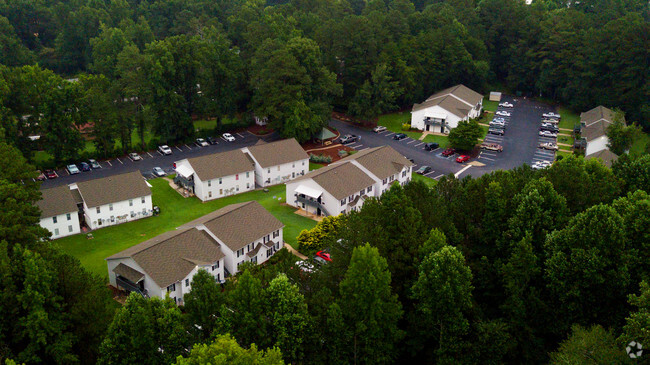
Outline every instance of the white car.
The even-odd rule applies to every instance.
[[[508,116],[508,118],[512,114],[506,111],[498,111],[494,114],[501,116]]]
[[[388,129],[384,126],[377,126],[372,130],[376,133],[382,132],[386,130]]]
[[[545,143],[541,143],[539,144],[539,148],[545,149],[548,150],[558,150],[558,146],[556,143],[552,142],[549,142]]]
[[[201,138],[197,138],[195,142],[196,145],[200,147],[202,147],[209,146],[209,144],[205,139]]]
[[[494,120],[493,121],[501,122],[505,122],[505,119],[501,117],[496,117],[492,119]]]
[[[555,125],[559,124],[559,120],[555,119],[542,119],[541,123],[548,123],[555,124]]]
[[[539,135],[543,137],[553,138],[557,138],[557,134],[549,131],[544,130],[539,132]]]
[[[66,169],[70,175],[79,174],[80,172],[78,168],[75,164],[69,164],[71,165],[67,165]]]
[[[535,161],[531,167],[532,169],[537,170],[547,168],[551,166],[552,164],[551,162],[547,161]]]
[[[558,119],[562,117],[558,114],[553,112],[543,113],[543,117],[548,118],[556,118]]]
[[[165,176],[166,174],[162,168],[158,167],[154,167],[153,170],[152,169],[154,175],[160,177]]]
[[[142,158],[139,154],[135,153],[129,153],[128,155],[131,160],[136,161],[142,160]]]
[[[172,151],[170,147],[166,145],[163,145],[158,147],[158,151],[164,155],[171,155],[172,153]]]
[[[513,108],[514,106],[514,105],[508,102],[504,102],[499,104],[500,107]]]
[[[231,142],[235,141],[235,137],[229,133],[224,133],[222,136],[226,141]]]
[[[499,126],[504,126],[505,128],[505,123],[504,121],[500,121],[494,120],[489,123],[490,126],[496,125]]]
[[[307,273],[311,273],[315,271],[314,265],[308,262],[309,261],[302,261],[298,261],[296,262],[296,266],[302,271]]]

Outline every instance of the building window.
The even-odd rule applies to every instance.
[[[239,189],[239,185],[236,186],[236,190],[238,193]]]
[[[305,166],[305,161],[302,161],[302,165]]]
[[[188,287],[190,285],[189,280],[190,279],[185,279],[185,286]]]
[[[280,169],[280,165],[278,165],[277,170],[279,173]]]
[[[71,219],[71,215],[72,214],[68,213],[66,215],[67,220],[70,221]]]
[[[212,271],[214,271],[219,268],[219,261],[218,261],[213,265],[212,266]]]
[[[270,168],[268,168],[267,171],[267,173],[270,173]]]
[[[273,232],[273,238],[277,238],[279,235],[279,230],[275,230],[277,231]]]
[[[295,161],[292,165],[292,168],[295,168]]]
[[[295,172],[292,172],[292,178],[295,178]]]
[[[234,175],[236,176],[236,180],[239,180],[239,175],[238,174]]]
[[[372,186],[370,186],[367,188],[367,192],[371,192],[372,190]]]
[[[249,178],[250,174],[250,172],[246,172],[246,177]]]
[[[100,214],[100,207],[96,207],[96,210],[97,214]]]
[[[133,201],[131,198],[129,201],[129,206],[133,206]]]
[[[207,181],[208,185],[207,183],[208,187],[211,187],[211,180],[209,180]]]
[[[250,183],[247,183],[246,188],[249,189],[250,187]]]
[[[272,256],[273,254],[273,249],[268,249],[266,253],[266,257],[268,258]]]
[[[68,227],[68,232],[73,232],[73,227],[74,226],[70,225]]]
[[[57,216],[54,216],[53,219],[53,223],[56,224],[57,222]]]
[[[176,290],[175,287],[175,283],[167,287],[167,292],[174,292]]]
[[[301,173],[303,176],[305,172],[304,170],[304,168]]]
[[[113,204],[111,204],[113,203],[109,204],[109,211],[113,211]]]
[[[219,189],[219,195],[223,195],[223,189]]]
[[[353,198],[354,200],[354,195],[351,195],[348,199],[349,202],[352,202]]]
[[[218,273],[217,276],[217,281],[220,281],[220,273]]]
[[[342,207],[343,205],[344,207],[346,200],[346,199],[342,199],[340,202]]]
[[[58,236],[59,234],[59,229],[57,228],[55,228],[54,233],[55,236]]]
[[[384,186],[387,182],[387,179],[383,179],[382,183],[383,183]]]
[[[240,248],[242,249],[237,250],[237,257],[243,256],[244,254],[244,248]]]
[[[222,178],[219,178],[219,184],[222,184]]]
[[[144,204],[145,204],[146,198],[144,197],[141,198],[141,203]]]
[[[209,191],[208,193],[208,197],[211,198],[212,196],[212,191]]]

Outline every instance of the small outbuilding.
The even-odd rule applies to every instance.
[[[502,93],[500,92],[492,91],[494,92],[490,92],[489,99],[491,101],[497,101],[497,102],[501,100]]]

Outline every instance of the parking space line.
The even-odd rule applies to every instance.
[[[369,149],[369,147],[366,147],[362,149],[359,151],[363,151]]]
[[[491,158],[480,156],[479,155],[479,159],[484,159],[492,161],[494,161],[496,160]]]
[[[432,171],[428,173],[423,175],[423,176],[427,176],[434,173],[435,171],[436,170],[432,170]]]
[[[153,154],[152,156],[151,153],[147,152],[148,155],[152,158],[153,158]]]
[[[420,146],[425,143],[423,142],[420,143],[414,146],[416,147]]]
[[[396,133],[392,132],[388,134],[386,134],[386,136],[390,136]]]
[[[176,146],[175,146],[178,150],[182,152],[182,149],[180,147]]]
[[[472,167],[472,165],[468,165],[466,166],[462,169],[455,173],[455,177],[458,178],[458,176],[468,169]]]
[[[135,161],[129,156],[126,157],[133,162]]]
[[[388,130],[384,130],[376,133],[381,134],[388,132]]]
[[[157,153],[161,156],[163,156],[163,154],[159,151],[157,149]]]
[[[115,159],[122,164],[124,163],[118,158]]]
[[[487,155],[493,157],[495,157],[497,154],[493,152],[483,151],[479,154],[482,155]]]
[[[440,149],[439,147],[437,148],[436,148],[430,151],[430,152],[434,152]]]
[[[245,138],[245,136],[239,133],[235,133],[242,138]]]
[[[409,144],[410,144],[415,142],[419,140],[412,140],[409,142],[406,143]]]
[[[185,143],[185,147],[186,147],[191,150],[192,148],[186,144]]]
[[[443,174],[442,174],[438,176],[433,178],[435,180],[437,180],[441,177],[445,175]]]
[[[357,144],[359,145],[351,145],[350,147],[355,149],[359,147],[360,147],[364,146],[361,144]]]

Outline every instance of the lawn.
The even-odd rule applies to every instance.
[[[570,136],[559,134],[557,140],[558,143],[569,144],[567,145],[573,146],[574,140],[575,139],[571,136]]]
[[[640,136],[635,140],[630,149],[630,154],[639,155],[646,153],[648,146],[650,146],[650,135],[645,133],[641,132]]]
[[[560,128],[570,129],[573,130],[574,126],[580,122],[580,118],[578,114],[567,108],[563,107],[558,107],[559,113],[561,115],[561,119],[559,125]]]
[[[402,131],[402,124],[410,123],[411,119],[411,115],[409,111],[405,111],[407,112],[402,112],[387,114],[379,116],[378,121],[378,125],[384,126],[389,130],[396,133],[405,133],[409,137],[417,140],[421,137],[422,133],[421,132],[407,131]]]
[[[496,111],[498,107],[498,101],[491,101],[489,100],[489,96],[485,96],[483,100],[483,108],[485,111],[496,112]]]
[[[285,205],[285,188],[283,184],[270,187],[268,192],[258,190],[215,200],[204,203],[196,198],[185,198],[169,187],[168,182],[161,178],[148,181],[152,184],[153,204],[161,207],[161,215],[93,231],[94,239],[88,240],[84,234],[66,237],[53,242],[67,253],[79,259],[84,267],[96,274],[107,277],[105,258],[120,251],[182,225],[197,218],[227,205],[253,200],[257,201],[285,224],[284,233],[284,241],[297,248],[296,239],[301,230],[312,228],[317,223],[310,219],[294,214],[295,208]]]
[[[207,120],[203,119],[201,120],[197,120],[193,122],[195,130],[211,130],[215,128],[216,128],[217,123],[217,119],[215,118],[213,119]],[[237,122],[237,120],[236,119],[226,118],[222,118],[222,124],[224,125],[233,124]]]
[[[572,152],[558,151],[556,153],[556,160],[558,156],[562,156],[566,157],[574,154]]]
[[[437,181],[427,177],[414,173],[412,173],[412,181],[420,181],[426,184],[428,187],[432,187],[436,185],[437,183]]]
[[[428,143],[431,142],[435,142],[439,144],[440,148],[446,148],[449,142],[448,140],[448,136],[434,135],[427,135],[424,139],[423,141]]]

